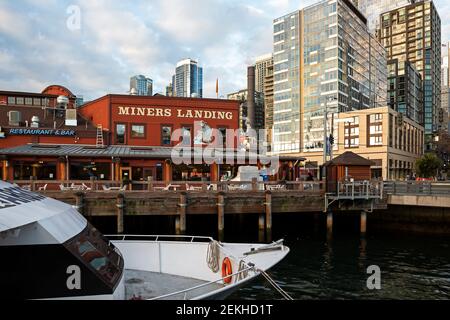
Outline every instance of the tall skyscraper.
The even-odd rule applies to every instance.
[[[450,43],[442,44],[442,55],[441,78],[441,110],[438,112],[442,113],[438,115],[440,128],[450,133],[450,123],[449,119],[450,111],[450,101],[449,97],[450,91],[450,84],[449,63],[449,59]]]
[[[152,96],[153,94],[153,80],[144,76],[145,75],[137,75],[130,78],[130,92],[135,91],[137,95],[142,96]]]
[[[274,131],[272,151],[276,153],[321,152],[324,147],[324,116],[325,110],[338,113],[364,109],[386,105],[387,95],[387,64],[384,47],[370,34],[366,24],[366,19],[349,0],[339,0],[332,2],[323,0],[311,6],[276,19],[273,23],[274,49],[274,90],[273,125]]]
[[[265,77],[267,73],[267,69],[269,65],[273,65],[273,55],[271,54],[267,54],[256,58],[255,67],[255,79],[256,77],[255,86],[255,91],[264,93],[264,85]]]
[[[173,91],[173,84],[171,83],[167,86],[166,87],[166,94],[164,94],[168,97],[172,97],[174,96]]]
[[[369,30],[374,33],[379,28],[380,24],[380,20],[379,18],[381,14],[404,6],[410,4],[416,0],[353,0],[355,4],[363,14],[367,17]]]
[[[248,100],[249,98],[248,93],[248,89],[244,89],[239,91],[228,94],[227,97],[228,100],[236,100],[241,102],[239,113],[239,125],[240,129],[247,131],[246,120],[244,120],[248,118]],[[258,130],[264,128],[264,95],[260,92],[255,91],[254,96],[254,111],[255,113],[254,118],[255,122],[252,128]]]
[[[419,124],[423,123],[423,84],[422,77],[411,62],[395,60],[388,61],[388,91],[389,101],[388,105],[393,109],[401,113],[410,119]]]
[[[270,145],[269,151],[271,151],[271,145],[273,138],[272,134],[273,124],[273,119],[274,89],[274,74],[273,57],[269,64],[267,64],[266,69],[266,73],[264,81],[264,101],[265,123],[265,127],[267,135],[267,141]]]
[[[186,59],[177,63],[175,76],[173,78],[173,91],[174,96],[179,97],[194,97],[203,98],[203,68],[198,65],[197,61],[190,59]]]
[[[410,61],[422,76],[423,83],[424,105],[423,116],[427,149],[431,148],[433,135],[437,129],[438,117],[438,108],[441,104],[441,20],[432,0],[423,0],[385,13],[380,16],[380,29],[377,33],[381,42],[387,50],[389,60],[396,59],[400,62]]]

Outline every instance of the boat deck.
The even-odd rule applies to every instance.
[[[160,273],[144,271],[132,270],[127,269],[125,272],[125,296],[127,300],[134,299],[151,299],[171,293],[176,292],[204,284],[209,282],[196,279]],[[187,293],[183,293],[168,297],[167,300],[182,300],[189,299],[222,288],[223,285],[215,283],[204,287],[193,290]]]

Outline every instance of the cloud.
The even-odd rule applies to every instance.
[[[189,57],[199,60],[204,69],[204,92],[207,97],[215,97],[215,80],[219,78],[221,96],[246,87],[246,68],[258,56],[272,51],[272,20],[316,2],[316,0],[293,1],[289,0],[194,0],[190,1],[180,0],[125,1],[115,0],[23,0],[21,1],[0,1],[0,90],[40,91],[50,84],[61,84],[90,100],[108,93],[124,93],[128,91],[130,75],[144,74],[154,80],[155,91],[164,92],[174,72],[177,60]],[[450,6],[447,0],[435,0],[443,23],[443,42],[450,40],[450,21],[446,19],[450,14]],[[81,28],[77,30],[67,29],[67,8],[71,5],[77,5],[81,10]]]

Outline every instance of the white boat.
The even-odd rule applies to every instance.
[[[262,273],[266,276],[265,272],[283,259],[290,250],[280,241],[268,245],[258,244],[242,244],[220,243],[208,237],[123,235],[105,237],[95,228],[72,206],[20,188],[16,185],[0,182],[0,294],[1,299],[85,299],[118,300],[140,299],[153,300],[168,299],[172,300],[185,299],[217,299],[224,298]]]

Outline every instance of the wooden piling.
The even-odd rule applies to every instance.
[[[30,177],[30,190],[32,191],[36,191],[36,186],[35,181],[36,179],[35,178],[37,177],[31,176]]]
[[[361,213],[360,218],[360,228],[361,236],[365,236],[367,228],[367,213],[364,209]]]
[[[252,191],[258,191],[258,183],[257,178],[252,178]]]
[[[83,206],[84,208],[83,200],[84,194],[81,192],[77,192],[75,195],[75,206],[76,210],[78,210],[80,214],[82,214],[84,213]]]
[[[95,177],[91,176],[90,179],[90,184],[91,190],[95,191],[96,190],[95,185]]]
[[[330,235],[332,234],[333,228],[333,215],[332,211],[328,211],[327,214],[327,234]]]
[[[262,231],[260,230],[264,231],[265,229],[265,214],[259,214],[258,225],[259,230]]]
[[[267,241],[271,242],[272,234],[272,195],[271,191],[266,191],[265,196],[265,225],[267,237]]]
[[[185,234],[186,230],[186,220],[187,200],[187,196],[186,192],[181,192],[180,196],[179,211],[179,215],[176,219],[176,233],[179,234]]]
[[[118,234],[122,234],[124,231],[124,195],[122,194],[118,194],[117,199],[116,205],[117,209],[117,230]]]
[[[147,188],[149,192],[152,191],[153,191],[153,177],[151,176],[150,175],[147,179],[147,184],[148,182]]]
[[[225,196],[223,192],[219,192],[218,195],[218,204],[217,202],[218,210],[218,228],[219,240],[222,241],[224,237],[224,233],[225,213]]]

